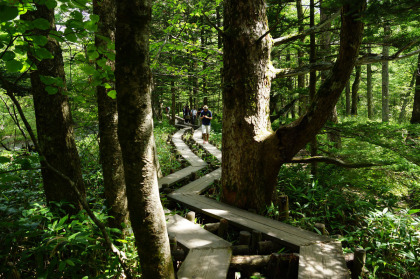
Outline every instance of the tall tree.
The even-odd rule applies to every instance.
[[[371,64],[368,64],[367,67],[367,85],[366,83],[367,89],[367,103],[368,113],[368,117],[371,121],[373,118],[373,103],[372,84],[372,68]],[[368,49],[368,53],[370,54],[371,52],[371,48],[369,44]]]
[[[387,61],[383,61],[382,64],[382,121],[384,122],[388,122],[389,120],[389,62]],[[389,24],[385,24],[384,27],[384,34],[385,42],[383,48],[383,56],[389,56],[389,51],[390,47],[388,44],[387,40],[389,39],[389,35],[391,31],[390,26]]]
[[[265,1],[238,0],[225,0],[224,5],[224,79],[225,85],[223,89],[223,158],[222,171],[223,201],[244,208],[264,209],[266,204],[271,201],[278,172],[282,164],[288,161],[314,137],[326,122],[348,80],[357,57],[362,36],[363,24],[357,15],[365,6],[365,1],[354,1],[345,5],[342,11],[342,23],[340,37],[340,51],[331,74],[320,87],[306,114],[289,125],[280,127],[276,132],[272,132],[269,117],[269,101],[271,81],[277,71],[271,66],[270,59],[272,40],[268,33]]]
[[[352,116],[356,116],[357,115],[357,111],[359,95],[358,92],[360,84],[361,76],[361,66],[356,66],[355,69],[355,78],[352,85],[351,100],[351,114]]]
[[[418,60],[418,65],[416,75],[416,82],[415,91],[413,108],[412,115],[410,122],[413,124],[420,124],[420,55],[419,53]]]
[[[117,100],[119,120],[118,125],[118,134],[122,151],[129,212],[144,278],[169,279],[175,278],[170,251],[165,218],[159,195],[156,170],[154,162],[154,151],[155,145],[153,133],[153,121],[151,107],[152,78],[149,63],[149,43],[152,0],[140,0],[132,1],[122,0],[117,2],[116,55],[116,78]]]
[[[112,77],[102,79],[102,84],[96,87],[97,94],[99,129],[100,143],[99,141],[100,153],[100,159],[103,171],[105,195],[106,200],[110,209],[109,213],[113,218],[109,219],[110,226],[122,229],[121,224],[128,224],[128,214],[122,155],[117,133],[118,123],[117,100],[108,96],[112,88],[106,89],[104,83],[113,84]],[[113,42],[115,42],[116,6],[115,0],[93,0],[93,12],[99,16],[98,29],[95,38],[95,42],[99,55],[98,60],[106,59],[106,67],[97,66],[97,70],[107,73],[107,68],[112,71],[115,70],[115,62],[106,58],[106,54],[113,51],[110,47]]]
[[[53,35],[56,30],[54,14],[54,9],[50,9],[45,5],[35,4],[36,10],[29,12],[22,17],[26,20],[43,20],[43,22],[48,22],[48,27],[43,30],[39,29],[32,30],[32,34],[47,38],[47,42],[44,48],[50,53],[55,55],[48,57],[39,57],[39,47],[29,43],[28,55],[28,59],[36,66],[36,70],[31,71],[30,75],[34,104],[39,147],[47,162],[60,172],[73,179],[80,193],[85,197],[85,187],[82,178],[80,160],[76,146],[74,136],[73,124],[68,96],[67,97],[66,90],[64,67],[61,47]],[[44,160],[41,160],[42,169],[43,185],[48,202],[55,201],[67,201],[76,206],[76,210],[80,209],[81,207],[76,194],[71,189],[69,182],[45,166]]]

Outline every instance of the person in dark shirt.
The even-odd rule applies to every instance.
[[[206,104],[203,108],[203,110],[200,115],[200,119],[202,120],[202,129],[204,144],[207,143],[208,143],[209,137],[209,131],[210,133],[212,114],[210,110],[208,110],[208,106],[207,106]]]

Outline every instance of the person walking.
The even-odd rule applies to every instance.
[[[191,121],[192,119],[192,124],[195,125],[196,123],[197,115],[197,111],[194,107],[191,111],[192,118]]]
[[[203,110],[200,115],[200,119],[202,120],[202,128],[203,140],[204,140],[203,144],[208,143],[210,130],[211,126],[212,114],[207,105],[206,104],[203,108]]]

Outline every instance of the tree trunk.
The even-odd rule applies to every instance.
[[[69,101],[66,94],[64,66],[61,48],[59,44],[54,37],[48,34],[56,30],[54,15],[54,9],[49,9],[44,5],[36,4],[36,10],[25,15],[25,19],[44,19],[49,22],[50,26],[47,30],[35,29],[31,31],[37,35],[48,37],[48,43],[43,47],[55,56],[51,59],[44,59],[39,61],[35,55],[34,49],[30,48],[28,52],[28,57],[36,66],[37,70],[31,72],[30,76],[32,88],[35,111],[37,132],[40,150],[49,164],[67,176],[72,178],[81,194],[85,196],[85,187],[82,178],[80,160],[76,146],[74,136],[73,124]],[[65,201],[69,202],[75,206],[77,211],[82,208],[76,196],[68,182],[46,167],[44,161],[41,160],[43,183],[44,190],[47,198],[47,202],[58,201],[56,202]],[[61,81],[47,87],[42,81],[45,76],[58,78]],[[56,90],[56,94],[50,94],[45,90]],[[69,213],[75,211],[68,208]]]
[[[420,124],[420,55],[419,53],[418,60],[418,66],[416,76],[416,82],[414,100],[412,116],[410,122],[413,124]]]
[[[287,162],[313,138],[326,122],[348,80],[357,57],[362,35],[363,23],[355,17],[354,13],[359,12],[365,5],[365,1],[355,1],[345,6],[343,10],[340,49],[339,55],[331,74],[320,88],[306,114],[291,124],[281,127],[273,134],[269,120],[269,101],[271,81],[274,75],[270,67],[270,54],[272,39],[267,35],[258,40],[268,29],[264,1],[239,0],[225,0],[224,5],[225,32],[224,51],[224,77],[225,85],[223,89],[223,130],[222,199],[226,202],[242,208],[252,208],[262,211],[271,200],[279,169],[283,163]]]
[[[368,115],[368,119],[372,120],[373,118],[373,103],[372,84],[372,68],[371,64],[367,64],[367,99]],[[371,47],[369,46],[368,46],[368,52],[370,55],[371,51]]]
[[[406,108],[408,104],[410,98],[409,98],[412,92],[416,79],[417,73],[419,69],[416,68],[413,73],[412,78],[410,82],[409,86],[406,93],[403,95],[402,100],[401,109],[398,120],[400,122],[398,123],[402,123],[404,121],[406,113]]]
[[[351,115],[356,117],[357,113],[358,98],[359,99],[358,93],[361,77],[361,66],[356,66],[355,69],[355,77],[354,81],[352,85],[351,104]]]
[[[346,83],[345,94],[345,99],[346,103],[345,114],[346,116],[350,116],[351,112],[351,92],[350,81],[348,81],[347,85]]]
[[[296,3],[297,15],[299,23],[299,27],[298,28],[299,32],[303,32],[304,30],[304,25],[303,21],[304,19],[304,15],[302,7],[302,1],[300,0],[296,0]],[[306,109],[306,98],[300,92],[299,110],[298,112],[299,116],[303,115],[305,113]],[[299,68],[304,66],[303,58],[304,56],[304,51],[302,50],[302,46],[299,46],[298,51],[298,66]],[[298,75],[298,88],[305,88],[305,76],[303,73],[302,75]],[[303,46],[304,38],[303,37],[300,41]]]
[[[176,106],[176,96],[175,83],[173,75],[171,78],[171,97],[172,105],[170,113],[171,111],[171,122],[169,122],[173,125],[175,125],[176,120],[175,119],[175,114],[177,109]]]
[[[383,63],[382,61],[382,122],[388,122],[389,120],[389,63],[388,61],[384,61]],[[383,47],[383,56],[389,56],[389,45],[387,45],[387,39],[389,38],[390,28],[390,27],[387,23],[384,27],[385,43]]]
[[[310,71],[309,94],[309,100],[311,103],[314,99],[316,92],[316,86],[317,76],[316,71]],[[310,60],[309,58],[311,64],[315,63],[317,58],[316,47],[315,33],[311,33],[310,36]],[[315,134],[311,141],[310,148],[310,152],[311,156],[316,156],[318,151],[318,145],[316,136]],[[315,26],[315,7],[314,0],[310,0],[310,27]],[[318,167],[316,161],[311,164],[311,173],[315,178],[317,174],[317,169]]]
[[[118,121],[117,103],[116,99],[110,98],[107,94],[110,89],[107,89],[103,86],[97,86],[96,91],[97,91],[98,113],[100,143],[99,141],[100,153],[100,159],[102,167],[104,182],[105,196],[107,203],[110,208],[109,214],[114,218],[108,219],[109,226],[122,229],[121,224],[128,224],[128,214],[122,155],[117,133]],[[107,48],[108,42],[103,37],[114,43],[115,39],[115,28],[116,6],[115,0],[103,0],[98,3],[98,0],[93,0],[93,13],[99,15],[97,36],[95,38],[95,43],[100,55],[98,59],[106,58],[105,53],[113,51]],[[107,64],[113,71],[115,68],[115,62],[108,59]],[[112,84],[114,80],[108,79],[102,81]],[[97,64],[97,70],[102,71],[101,67]]]
[[[155,145],[153,133],[153,121],[151,107],[152,76],[149,66],[149,43],[152,0],[125,1],[121,0],[117,2],[116,63],[116,83],[119,119],[118,126],[118,134],[123,156],[125,178],[127,190],[127,196],[131,222],[136,241],[136,245],[144,278],[170,279],[175,277],[171,257],[164,213],[160,200],[154,157],[154,151]]]

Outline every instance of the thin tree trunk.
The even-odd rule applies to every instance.
[[[382,122],[388,122],[389,120],[389,63],[388,61],[384,61],[383,63],[382,61]],[[383,55],[385,56],[389,56],[389,46],[387,40],[389,38],[390,28],[390,27],[387,23],[384,27],[385,43],[383,47]]]
[[[346,109],[345,107],[346,112],[346,116],[350,116],[351,112],[351,92],[350,81],[347,82],[345,90],[346,96]]]
[[[368,115],[368,119],[372,120],[373,118],[373,103],[372,84],[372,68],[371,64],[367,64],[367,99]],[[368,46],[368,52],[370,55],[371,51],[371,47],[369,46]]]
[[[43,19],[49,22],[49,29],[45,30],[36,29],[32,31],[35,34],[47,37],[48,41],[44,48],[55,55],[53,59],[44,59],[40,61],[35,57],[34,49],[30,48],[28,52],[28,57],[36,66],[37,70],[31,72],[30,76],[32,87],[35,111],[37,132],[41,152],[52,166],[67,176],[72,178],[77,188],[84,198],[86,194],[83,182],[80,161],[74,137],[73,123],[69,101],[66,94],[64,66],[61,48],[59,44],[54,37],[49,35],[51,31],[56,31],[54,15],[54,9],[49,9],[44,5],[36,4],[36,10],[25,15],[24,19],[32,20],[37,19]],[[41,160],[43,185],[46,196],[48,202],[57,201],[55,202],[65,201],[69,202],[75,206],[77,211],[82,208],[76,195],[67,181],[45,166],[44,160]],[[41,80],[43,76],[55,77],[62,81],[56,84],[56,94],[50,94],[46,93],[46,86]],[[71,208],[67,208],[69,212],[75,212]]]
[[[325,26],[325,27],[321,36],[321,41],[320,43],[321,47],[320,51],[323,59],[323,61],[327,61],[326,57],[330,56],[331,50],[330,44],[331,42],[331,32],[327,30],[331,29],[331,22]],[[328,140],[334,143],[334,148],[341,148],[341,137],[339,131],[332,131],[327,133]],[[320,18],[321,22],[327,19],[330,13],[327,11],[323,5],[323,0],[320,0]],[[329,121],[336,124],[338,123],[337,104],[333,110],[330,117]],[[325,81],[329,72],[330,71],[321,71],[321,84]]]
[[[296,0],[296,3],[297,15],[299,23],[299,27],[298,28],[299,32],[303,32],[304,30],[304,23],[303,25],[304,16],[302,6],[302,1],[300,0]],[[304,114],[306,110],[306,99],[301,93],[299,104],[299,110],[298,112],[299,116],[300,116]],[[304,55],[304,51],[302,49],[303,46],[299,46],[298,51],[298,68],[303,67],[304,63],[303,59]],[[305,76],[304,74],[302,75],[298,75],[298,88],[305,88]],[[302,45],[304,41],[303,37],[300,41]]]
[[[351,106],[351,114],[352,116],[356,116],[358,113],[357,114],[358,98],[359,98],[358,93],[359,88],[360,84],[361,76],[361,66],[356,66],[355,69],[355,77],[354,81],[352,85],[352,89],[351,100],[352,101]]]
[[[402,123],[404,121],[406,113],[406,108],[408,104],[410,98],[409,98],[412,92],[416,79],[418,69],[416,68],[413,73],[412,78],[410,82],[409,86],[406,93],[403,95],[402,100],[401,109],[398,120],[400,122],[398,123]]]
[[[420,54],[418,57],[418,66],[416,76],[416,83],[413,108],[412,116],[410,122],[413,124],[420,124]]]
[[[96,87],[97,95],[98,109],[99,131],[100,140],[99,144],[100,150],[100,159],[102,167],[104,182],[105,196],[107,203],[110,208],[109,214],[114,218],[108,219],[109,225],[116,228],[123,229],[122,224],[126,227],[129,216],[127,207],[127,203],[122,156],[117,131],[118,123],[117,100],[112,98],[107,95],[110,89],[107,89],[102,85]],[[93,12],[99,16],[97,36],[95,38],[95,43],[100,54],[99,59],[106,58],[105,53],[114,51],[107,48],[108,42],[102,38],[106,38],[113,43],[115,40],[115,30],[116,8],[115,0],[101,0],[103,1],[93,0]],[[115,69],[115,62],[109,59],[106,64],[113,70]],[[113,80],[104,79],[102,82],[112,84]],[[101,71],[101,67],[97,65],[97,69]]]
[[[316,93],[316,82],[317,76],[316,71],[310,71],[309,94],[309,99],[310,103],[313,101]],[[311,33],[310,38],[310,64],[315,63],[317,58],[316,47],[315,33]],[[310,27],[315,26],[315,7],[314,0],[310,0]],[[311,141],[310,148],[310,152],[311,156],[316,156],[318,151],[318,143],[315,135]],[[317,175],[317,162],[312,162],[311,165],[311,172],[314,177]]]
[[[172,101],[171,114],[171,124],[174,125],[175,125],[175,116],[177,108],[176,103],[176,96],[175,83],[173,75],[171,78],[171,97]]]
[[[127,190],[128,205],[132,227],[135,237],[143,278],[170,279],[175,278],[170,251],[164,212],[160,201],[156,170],[154,162],[154,151],[155,145],[153,133],[153,123],[151,103],[152,78],[149,63],[149,41],[152,4],[152,0],[140,0],[134,1],[118,0],[117,5],[116,60],[116,72],[115,70],[119,120],[118,125],[118,134],[123,156],[125,178]]]

